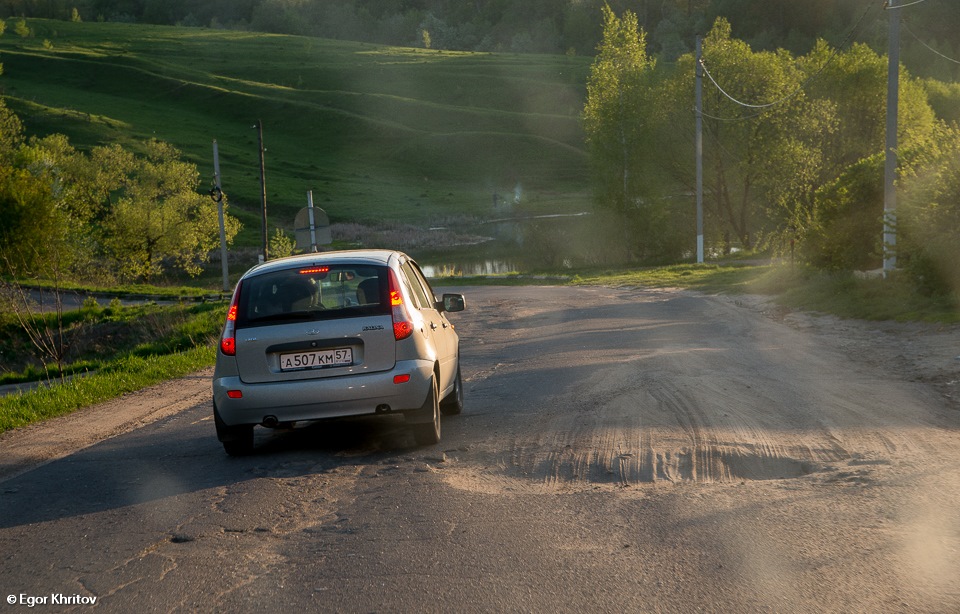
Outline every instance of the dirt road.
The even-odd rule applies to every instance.
[[[412,448],[401,425],[333,426],[257,436],[260,453],[244,461],[227,460],[213,438],[207,374],[165,384],[110,404],[0,438],[0,546],[29,549],[0,563],[0,575],[48,591],[72,581],[127,606],[145,597],[187,608],[254,610],[268,599],[340,611],[647,611],[960,612],[960,410],[954,397],[960,376],[960,328],[911,324],[849,322],[774,309],[756,297],[710,298],[678,291],[592,288],[464,288],[469,310],[454,320],[461,337],[467,407],[463,415],[446,419],[440,447]],[[58,485],[118,465],[136,459],[138,469],[103,482],[98,495],[74,511],[71,493],[56,503],[32,499],[43,474]],[[177,512],[168,520],[114,496],[110,483],[139,484],[145,468],[169,465],[162,493],[141,499]],[[53,536],[61,524],[93,541],[72,557]],[[98,538],[94,521],[109,527],[135,526],[143,544],[120,540],[115,530]],[[194,586],[210,567],[223,586],[211,597]],[[38,577],[22,571],[55,556],[70,560]],[[89,563],[98,542],[126,558]],[[153,556],[164,563],[156,573],[145,563]]]

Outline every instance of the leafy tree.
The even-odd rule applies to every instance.
[[[25,19],[21,19],[15,22],[14,28],[14,32],[19,36],[23,38],[27,38],[33,35],[33,31],[28,25]]]
[[[885,143],[886,117],[887,60],[863,45],[854,45],[847,51],[837,52],[821,41],[800,62],[806,72],[815,76],[806,87],[809,95],[834,105],[838,119],[836,133],[826,142],[823,165],[817,183],[823,186],[816,198],[816,209],[803,250],[814,265],[829,269],[868,270],[880,267],[883,205],[883,154]],[[898,138],[901,162],[926,150],[943,136],[928,100],[924,84],[901,69],[899,99]]]
[[[50,203],[49,195],[41,183],[37,181],[26,171],[16,166],[16,158],[23,141],[23,127],[18,117],[8,109],[0,97],[0,252],[3,256],[5,273],[11,273],[11,267],[15,265],[20,268],[32,268],[33,264],[41,260],[40,251],[47,242],[41,231],[46,228]]]
[[[4,98],[0,97],[0,163],[6,164],[10,164],[13,156],[22,143],[24,138],[22,121],[5,105]]]
[[[599,206],[613,210],[626,222],[638,222],[641,204],[650,196],[650,183],[643,175],[643,169],[649,162],[650,149],[649,145],[652,77],[656,62],[646,54],[646,34],[638,25],[636,15],[628,10],[619,18],[608,5],[603,7],[604,22],[603,39],[591,68],[587,83],[587,99],[582,116],[592,163],[595,200]],[[632,231],[625,225],[624,229],[629,235]]]
[[[280,228],[275,228],[274,234],[270,239],[268,252],[272,258],[281,258],[295,254],[296,247],[295,240],[292,238]]]
[[[802,70],[815,77],[804,85],[809,97],[831,101],[835,107],[838,121],[835,135],[826,154],[830,166],[843,168],[883,150],[885,144],[887,71],[887,59],[862,44],[853,44],[849,50],[838,52],[821,40],[809,54],[799,59]],[[934,114],[927,101],[927,94],[922,83],[912,78],[905,70],[901,70],[900,81],[899,127],[901,143],[917,142],[929,137],[934,128]]]
[[[267,32],[289,34],[305,34],[308,30],[304,14],[306,2],[302,0],[263,0],[253,12],[250,24],[256,29]]]
[[[52,247],[57,241],[60,230],[56,219],[55,210],[48,186],[24,169],[5,167],[0,170],[0,252],[6,274],[40,274],[52,251]]]
[[[862,271],[878,269],[882,263],[882,237],[883,221],[882,217],[884,161],[882,152],[847,166],[839,176],[818,190],[815,197],[816,204],[801,244],[801,253],[808,262],[823,270]]]
[[[960,123],[960,83],[946,83],[932,79],[925,79],[923,84],[927,91],[928,101],[938,118],[949,123]]]
[[[783,233],[793,233],[807,224],[824,164],[823,150],[836,128],[835,110],[829,101],[808,99],[802,87],[805,76],[792,55],[786,52],[754,52],[745,42],[732,38],[730,24],[719,18],[703,42],[703,55],[708,77],[704,79],[704,205],[712,223],[720,226],[710,234],[723,236],[726,244],[736,243],[745,248],[753,248],[760,242],[772,246]],[[658,139],[663,162],[671,166],[670,173],[692,193],[694,186],[692,131],[693,123],[695,58],[689,53],[679,58],[675,74],[662,85],[660,108],[664,110],[663,129]],[[683,150],[670,149],[671,142]],[[687,139],[676,139],[677,134],[684,134]]]
[[[64,135],[53,135],[24,142],[21,122],[0,100],[0,253],[9,273],[37,275],[56,274],[70,269],[75,274],[108,269],[121,279],[150,279],[174,267],[194,275],[220,240],[217,206],[207,195],[198,193],[200,181],[196,166],[180,160],[180,152],[170,145],[156,140],[145,143],[146,156],[139,157],[117,145],[95,147],[89,155],[75,150]],[[239,221],[226,214],[225,225],[228,242],[239,232]]]
[[[595,18],[596,9],[585,2],[569,2],[564,7],[562,24],[563,44],[567,50],[580,55],[591,55],[595,50],[596,42],[600,37],[601,29]]]
[[[199,274],[200,264],[216,246],[219,234],[217,207],[208,197],[197,192],[200,181],[196,166],[179,160],[180,152],[168,144],[154,140],[146,143],[147,156],[135,158],[116,148],[100,152],[114,177],[121,177],[115,198],[103,220],[103,248],[113,262],[119,278],[148,280],[161,274],[171,267],[178,268],[190,274]],[[231,241],[239,229],[239,222],[228,216],[226,220],[227,238]]]
[[[58,261],[63,268],[68,268],[77,277],[92,279],[104,276],[100,247],[99,222],[108,203],[111,191],[118,182],[106,179],[110,167],[98,156],[83,154],[72,147],[65,135],[54,134],[43,138],[33,138],[19,149],[17,156],[17,166],[26,170],[39,182],[46,186],[56,218],[57,236],[48,238],[48,248],[56,248]]]
[[[905,155],[908,159],[903,166],[901,197],[898,206],[898,259],[920,288],[931,294],[951,294],[960,298],[960,190],[960,127],[941,123],[932,137]]]

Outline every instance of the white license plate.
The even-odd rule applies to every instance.
[[[338,348],[336,349],[311,351],[280,354],[280,370],[289,370],[349,365],[353,363],[352,348]]]

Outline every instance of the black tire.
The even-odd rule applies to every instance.
[[[441,436],[441,426],[440,409],[438,399],[439,394],[437,378],[435,376],[432,380],[431,390],[423,407],[432,413],[432,420],[429,422],[411,425],[412,433],[417,444],[421,446],[434,445],[440,442]]]
[[[464,397],[460,365],[458,366],[455,378],[454,390],[440,402],[440,409],[443,415],[459,415],[463,410]]]
[[[251,454],[254,448],[254,425],[243,425],[229,426],[224,423],[220,417],[215,404],[214,406],[214,414],[216,431],[218,439],[223,445],[225,452],[231,456],[245,456]]]
[[[231,456],[247,456],[253,453],[254,447],[253,425],[246,425],[242,427],[235,427],[236,429],[245,431],[241,434],[237,434],[237,439],[222,441],[222,444],[226,453]]]

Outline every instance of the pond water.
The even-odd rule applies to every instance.
[[[458,232],[484,237],[488,239],[482,243],[431,253],[426,253],[418,258],[425,274],[429,277],[479,276],[529,272],[533,270],[567,268],[582,248],[585,222],[590,218],[588,213],[553,214],[497,219],[468,228],[457,228]]]
[[[446,259],[438,264],[421,264],[422,269],[425,275],[430,278],[470,276],[504,275],[519,272],[522,267],[518,267],[514,262],[503,260],[490,260],[474,261],[470,260],[458,261],[451,259]]]

